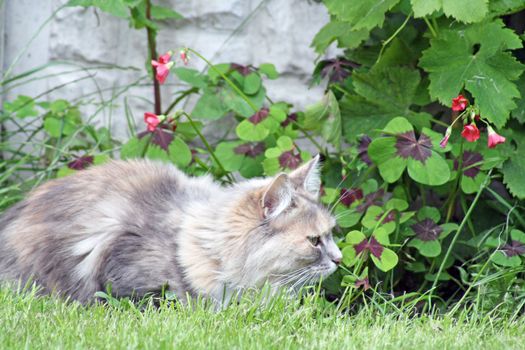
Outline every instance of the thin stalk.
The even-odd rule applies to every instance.
[[[406,18],[405,20],[389,38],[384,41],[383,42],[377,59],[375,63],[376,64],[378,64],[382,56],[384,50],[389,43],[402,31],[409,21],[413,14],[413,12],[410,12],[410,13]]]
[[[436,31],[433,27],[429,20],[425,17],[423,17],[423,19],[427,25],[432,34],[432,35],[434,38],[438,36]]]
[[[152,76],[154,92],[154,108],[155,114],[160,115],[162,110],[161,103],[160,85],[156,78],[155,70],[152,68]],[[150,60],[157,58],[156,41],[156,34],[155,30],[146,25],[147,39],[149,51]],[[146,8],[146,18],[151,21],[151,0],[145,0]]]
[[[234,181],[229,172],[225,170],[225,169],[220,161],[216,156],[212,148],[206,139],[195,124],[193,120],[190,115],[185,112],[181,114],[183,115],[187,118],[190,123],[190,124],[197,134],[205,146],[209,153],[212,158],[214,159],[218,166],[232,184]]]
[[[163,114],[166,115],[168,115],[179,102],[183,99],[189,95],[190,95],[199,91],[199,88],[193,87],[193,88],[183,91],[180,96],[175,99],[168,107]]]
[[[432,291],[429,295],[429,303],[431,303],[431,299],[433,292],[437,285],[440,276],[443,271],[444,267],[459,236],[467,222],[484,190],[488,184],[491,177],[492,168],[487,175],[469,208],[465,215],[452,239],[452,240],[442,261],[431,288]]]
[[[188,51],[193,53],[194,54],[202,60],[212,69],[223,78],[238,95],[252,108],[254,112],[258,112],[258,109],[254,104],[236,85],[222,72],[215,68],[215,66],[203,56],[199,53],[193,49],[189,48]]]

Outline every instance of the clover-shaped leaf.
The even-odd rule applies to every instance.
[[[417,138],[412,125],[408,120],[402,117],[396,117],[390,121],[383,130],[388,136],[377,139],[371,142],[368,148],[368,154],[373,162],[377,164],[381,175],[387,182],[392,183],[398,180],[406,168],[410,177],[414,180],[422,184],[435,186],[444,184],[449,180],[450,176],[449,164],[437,153],[442,151],[438,146],[441,136],[430,129],[424,128]]]
[[[270,108],[263,107],[257,112],[241,122],[236,129],[237,134],[240,139],[248,141],[262,141],[272,132],[277,130],[282,122],[286,120],[287,105],[283,104],[275,104]]]
[[[511,238],[511,242],[506,244],[499,249],[492,257],[492,261],[497,264],[503,266],[510,267],[514,267],[518,266],[522,264],[522,260],[520,256],[525,256],[525,233],[517,229],[513,229],[510,234]]]
[[[389,245],[388,234],[381,228],[376,229],[368,239],[362,232],[354,230],[348,233],[345,239],[347,245],[342,249],[343,257],[343,261],[347,266],[351,266],[355,264],[362,253],[367,252],[369,253],[372,260],[379,269],[385,272],[391,269],[397,265],[398,259],[397,254],[383,245]]]
[[[440,215],[438,209],[431,207],[422,207],[419,211],[415,220],[411,222],[407,230],[407,235],[413,235],[414,237],[408,244],[408,246],[416,248],[423,256],[430,257],[436,257],[440,255],[441,251],[441,242],[444,238],[459,227],[456,224],[450,223],[439,225]]]
[[[261,175],[262,173],[262,168],[261,164],[265,149],[265,144],[261,142],[254,143],[239,141],[235,142],[223,142],[218,145],[215,151],[215,154],[221,163],[225,170],[230,172],[239,171],[243,177],[248,178]]]
[[[268,148],[265,153],[266,158],[263,163],[264,172],[268,175],[273,175],[280,171],[291,170],[295,169],[302,163],[310,159],[311,155],[306,152],[299,152],[296,148],[291,138],[287,136],[281,136],[277,141],[276,147]]]

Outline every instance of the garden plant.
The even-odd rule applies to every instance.
[[[130,27],[146,32],[148,57],[140,83],[151,84],[151,109],[140,111],[125,110],[131,137],[116,141],[108,127],[95,126],[93,121],[102,110],[113,108],[113,100],[100,103],[93,115],[82,115],[82,105],[92,103],[92,95],[73,100],[48,100],[45,93],[38,96],[20,96],[4,103],[0,110],[0,206],[3,210],[21,199],[27,191],[46,180],[64,176],[113,159],[147,158],[171,163],[190,175],[210,174],[223,183],[291,171],[317,154],[323,155],[321,202],[335,214],[338,223],[334,233],[344,258],[337,273],[303,293],[304,306],[294,300],[289,325],[302,324],[305,318],[329,318],[328,327],[321,321],[321,330],[357,328],[356,339],[338,338],[337,342],[362,348],[364,338],[386,347],[372,336],[380,321],[363,321],[360,310],[385,317],[393,343],[403,343],[395,335],[398,324],[408,323],[411,316],[437,317],[444,332],[453,332],[451,323],[465,321],[479,322],[480,331],[490,322],[481,315],[497,314],[507,328],[521,317],[525,303],[525,79],[524,23],[525,0],[365,0],[361,1],[323,0],[331,19],[312,39],[312,47],[319,55],[310,84],[323,86],[325,95],[302,111],[286,101],[273,100],[265,86],[266,80],[279,80],[279,73],[271,62],[255,66],[247,62],[212,62],[195,48],[174,41],[171,47],[158,47],[156,37],[165,24],[182,19],[184,15],[146,0],[71,0],[66,6],[92,7],[129,21]],[[94,307],[95,317],[106,321],[105,309],[112,306],[117,314],[131,310],[140,319],[149,318],[151,335],[167,310],[156,311],[112,298],[101,291],[109,305]],[[20,303],[20,308],[50,310],[60,301],[30,299],[5,291],[0,294],[1,303]],[[241,301],[239,308],[223,312],[233,321],[248,315],[251,321],[278,322],[268,314]],[[0,85],[3,92],[30,81],[45,66],[17,75],[4,72]],[[203,127],[223,119],[234,126],[221,137],[210,140]],[[171,92],[171,101],[161,101],[161,89],[171,89],[170,80],[184,81],[186,87]],[[481,336],[474,331],[465,346],[477,338],[499,347],[520,345]],[[202,310],[191,313],[183,307],[181,326],[186,329]],[[78,305],[59,314],[73,320],[87,312]],[[325,53],[330,46],[338,46],[340,55],[326,58]],[[290,300],[271,304],[284,314]],[[129,86],[114,92],[114,99],[125,96]],[[432,332],[432,326],[425,325],[413,334]],[[193,69],[194,62],[205,62],[205,70]],[[8,314],[15,315],[15,308],[0,307]],[[343,324],[339,317],[348,317],[354,325]],[[318,344],[329,344],[324,336]],[[134,122],[138,113],[142,122]],[[264,343],[270,348],[278,343]],[[103,66],[93,69],[116,69]]]

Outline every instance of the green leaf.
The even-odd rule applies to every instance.
[[[274,65],[270,63],[263,63],[259,65],[259,71],[260,73],[265,75],[270,79],[277,79],[279,76],[279,74],[276,69]]]
[[[511,229],[511,236],[512,240],[521,242],[521,243],[525,244],[525,233],[517,229],[513,229],[512,231]]]
[[[418,89],[421,89],[421,79],[417,70],[397,67],[385,67],[367,72],[354,72],[352,76],[354,88],[357,95],[346,94],[340,101],[343,129],[343,133],[348,142],[353,142],[359,134],[371,134],[384,127],[393,117],[404,116],[415,126],[429,126],[430,115],[422,113],[417,113],[411,110]]]
[[[396,266],[398,262],[398,258],[397,254],[393,251],[387,248],[384,248],[382,253],[379,259],[374,256],[375,255],[370,255],[374,263],[378,268],[384,272],[386,272],[392,269]]]
[[[252,95],[258,92],[261,86],[261,79],[259,75],[255,72],[251,73],[245,77],[243,86],[243,90],[246,94],[251,95]]]
[[[358,223],[362,215],[362,213],[357,212],[353,210],[349,209],[342,205],[337,205],[335,211],[336,220],[338,225],[343,228],[347,228],[352,227]]]
[[[413,238],[408,244],[408,246],[413,247],[415,247],[423,256],[430,257],[436,257],[440,255],[441,253],[441,245],[439,241],[438,240],[424,241],[421,240],[417,238]]]
[[[190,149],[186,143],[178,136],[173,139],[168,148],[169,158],[174,164],[180,167],[184,167],[190,164],[192,158],[192,154]]]
[[[215,120],[219,119],[227,113],[228,109],[218,95],[211,92],[205,92],[199,99],[196,104],[192,112],[192,116],[196,118],[202,119]]]
[[[145,151],[146,147],[148,147],[150,137],[147,136],[140,139],[136,137],[131,138],[123,145],[121,149],[120,156],[123,159],[138,158],[142,158]]]
[[[236,154],[234,151],[235,148],[242,144],[242,142],[222,142],[216,147],[215,154],[220,161],[223,166],[225,170],[232,172],[240,169],[245,158],[245,156],[241,154]]]
[[[170,162],[170,159],[168,155],[165,150],[161,148],[161,147],[154,144],[150,144],[146,152],[145,157],[154,160],[158,160],[166,163]]]
[[[57,138],[62,135],[67,136],[73,134],[77,128],[77,124],[73,120],[65,118],[58,119],[53,117],[46,117],[44,121],[44,128],[47,133],[52,137]]]
[[[520,78],[517,82],[518,89],[521,97],[517,102],[517,106],[511,113],[512,117],[519,121],[521,124],[525,124],[525,74],[520,76]]]
[[[442,103],[450,106],[452,98],[456,97],[463,87],[473,95],[480,109],[480,113],[500,128],[506,123],[510,111],[517,107],[513,99],[520,97],[516,84],[512,82],[518,78],[524,68],[507,50],[521,48],[521,40],[512,30],[505,28],[501,19],[493,22],[472,25],[463,30],[441,30],[439,37],[431,39],[431,47],[424,51],[419,65],[429,73],[430,81],[429,89],[432,97],[437,98]],[[479,45],[479,51],[473,52]]]
[[[407,167],[409,176],[416,181],[422,184],[434,186],[441,185],[449,181],[450,175],[450,170],[446,161],[438,154],[432,151],[432,155],[423,163],[420,161],[409,157]]]
[[[129,18],[129,9],[126,2],[122,0],[70,0],[66,6],[81,6],[85,7],[92,6],[100,8],[101,10],[110,14],[117,17],[124,18]]]
[[[509,267],[515,267],[520,266],[522,262],[521,258],[517,255],[511,256],[513,257],[508,257],[505,253],[501,251],[497,251],[494,255],[491,256],[491,260],[495,263],[502,266]]]
[[[154,19],[160,20],[171,19],[183,19],[184,17],[179,13],[169,8],[153,5],[151,7],[151,17]]]
[[[411,0],[412,10],[413,8],[414,13],[414,17],[418,18],[427,16],[441,9],[441,6],[442,0]]]
[[[170,70],[181,80],[186,82],[192,86],[199,88],[206,88],[207,84],[206,77],[199,72],[198,70],[182,67],[175,67]]]
[[[352,28],[356,30],[363,29],[372,29],[377,26],[381,27],[384,21],[386,12],[394,7],[400,0],[383,0],[379,1],[375,0],[361,0],[356,2],[336,0],[323,0],[330,14],[335,16],[340,20],[352,23]]]
[[[236,132],[240,139],[248,141],[261,141],[265,139],[269,135],[270,131],[263,123],[254,124],[247,119],[239,123],[236,128]]]
[[[407,165],[407,160],[402,158],[397,155],[397,151],[395,147],[396,139],[392,137],[387,137],[374,140],[368,147],[368,154],[372,161],[377,164],[381,175],[384,180],[390,183],[397,181],[401,176]]]
[[[525,149],[525,147],[522,146],[517,149],[507,161],[503,164],[502,172],[504,176],[503,181],[511,193],[518,198],[523,199],[525,198],[525,183],[524,179],[523,174],[525,174],[525,157],[523,156]]]
[[[39,114],[36,108],[34,99],[28,96],[23,95],[19,95],[13,102],[5,102],[3,106],[4,111],[10,114],[15,114],[19,118],[31,117],[36,116]]]
[[[333,144],[336,148],[340,147],[342,131],[341,120],[341,113],[337,99],[332,91],[328,89],[328,91],[320,102],[317,103],[308,107],[305,113],[304,125],[306,129],[315,130],[319,130],[324,139]]]
[[[338,47],[343,47],[348,49],[357,48],[362,42],[368,38],[369,34],[369,30],[365,29],[357,30],[352,30],[352,25],[348,22],[343,22],[335,20],[332,20],[323,27],[321,29],[314,38],[311,45],[317,53],[323,53],[331,43],[337,40],[338,42]]]
[[[443,4],[443,10],[446,15],[454,18],[462,22],[467,23],[478,22],[484,19],[488,12],[488,0],[463,0],[459,1],[455,0],[442,0]]]

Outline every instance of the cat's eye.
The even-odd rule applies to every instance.
[[[318,236],[308,236],[307,238],[310,243],[314,246],[318,246],[320,242],[320,237]]]

